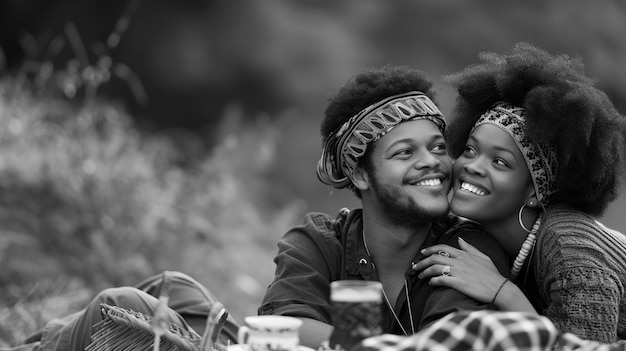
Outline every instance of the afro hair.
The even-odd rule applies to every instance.
[[[419,91],[425,94],[434,102],[434,93],[431,89],[433,84],[422,71],[403,66],[386,65],[379,68],[366,69],[358,74],[344,85],[338,92],[329,98],[321,128],[321,134],[324,142],[330,134],[338,129],[344,123],[359,112],[369,106],[391,96],[412,91]]]
[[[584,66],[580,58],[571,58],[566,55],[552,55],[527,43],[517,43],[510,54],[484,53],[480,55],[481,63],[467,68],[446,78],[459,92],[446,134],[452,156],[457,157],[463,152],[467,138],[478,118],[497,101],[505,101],[524,108],[526,113],[526,133],[533,143],[549,145],[554,148],[557,162],[557,192],[549,199],[550,203],[564,203],[594,216],[602,215],[610,202],[618,196],[620,179],[624,171],[626,147],[625,140],[626,123],[625,117],[619,114],[606,94],[594,87],[595,81],[584,74]]]

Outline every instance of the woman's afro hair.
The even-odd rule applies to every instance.
[[[340,126],[366,107],[391,96],[412,91],[419,91],[425,94],[434,102],[434,92],[431,91],[432,83],[422,71],[403,66],[386,65],[378,68],[365,69],[350,80],[336,93],[329,98],[321,128],[321,134],[324,142],[332,132],[338,130]]]
[[[457,100],[447,132],[447,138],[452,156],[457,157],[463,152],[467,138],[478,118],[497,101],[505,101],[525,109],[526,117],[526,133],[532,142],[552,146],[555,152],[557,165],[557,192],[549,199],[550,203],[564,203],[592,215],[598,216],[603,214],[609,203],[617,197],[620,179],[624,170],[626,147],[625,140],[626,122],[624,117],[618,113],[606,94],[594,87],[595,81],[584,75],[584,66],[580,58],[571,58],[566,55],[552,55],[527,43],[517,43],[510,54],[484,53],[480,55],[481,63],[467,68],[445,78],[459,90]]]

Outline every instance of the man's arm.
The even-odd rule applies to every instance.
[[[311,348],[316,349],[322,344],[322,342],[328,341],[333,330],[333,327],[330,325],[311,318],[300,317],[299,319],[303,322],[299,332],[300,344]]]
[[[275,259],[276,269],[274,280],[269,286],[259,310],[259,314],[266,315],[281,315],[295,317],[300,319],[304,322],[300,329],[301,344],[317,349],[322,341],[326,341],[331,333],[330,316],[331,309],[329,297],[330,289],[330,282],[337,279],[341,257],[342,248],[339,242],[328,229],[319,227],[324,221],[324,217],[307,217],[304,225],[290,230],[278,243],[279,250]]]

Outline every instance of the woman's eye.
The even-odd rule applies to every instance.
[[[502,159],[498,158],[497,157],[494,161],[497,165],[505,167],[510,167],[509,163]]]

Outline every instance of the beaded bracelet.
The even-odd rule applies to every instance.
[[[500,292],[504,286],[510,279],[508,278],[506,278],[502,283],[498,289],[497,290],[491,302],[491,304],[494,304],[497,297]]]

